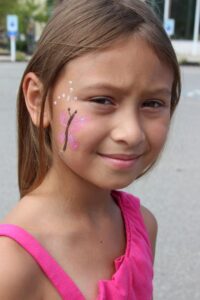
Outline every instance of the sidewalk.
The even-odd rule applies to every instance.
[[[0,61],[5,61],[6,62],[10,61],[10,56],[6,55],[0,55]]]
[[[1,55],[0,53],[0,62],[11,62],[11,58],[10,55]],[[25,59],[26,60],[20,60],[22,59],[15,61],[18,62],[22,62],[27,61],[27,63],[30,59],[32,57],[27,55]]]

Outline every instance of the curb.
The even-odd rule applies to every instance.
[[[8,55],[0,55],[0,62],[4,63],[3,62],[9,63],[7,62],[14,63],[12,62],[11,61],[11,57]],[[19,63],[22,62],[28,62],[29,61],[31,57],[28,56],[24,59],[26,60],[16,60],[15,62]]]

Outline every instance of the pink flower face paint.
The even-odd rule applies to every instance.
[[[70,146],[71,150],[75,150],[74,151],[78,149],[79,145],[78,141],[75,139],[71,133],[68,133],[68,145]],[[65,143],[65,133],[63,132],[64,133],[60,133],[59,138],[60,143],[63,144]],[[64,150],[60,151],[63,152],[63,151]]]
[[[77,150],[79,146],[79,145],[78,141],[76,137],[76,133],[78,133],[88,121],[88,118],[82,116],[78,116],[76,111],[73,113],[72,114],[70,110],[70,114],[65,112],[62,112],[60,115],[60,123],[65,129],[65,133],[64,131],[59,134],[59,142],[62,144],[64,144],[63,149],[63,151],[65,151],[68,144],[72,150]]]

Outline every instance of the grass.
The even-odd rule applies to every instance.
[[[26,57],[25,53],[18,51],[16,53],[16,61],[21,62],[23,62],[27,60]]]

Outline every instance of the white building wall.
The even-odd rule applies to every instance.
[[[172,43],[175,50],[177,54],[181,56],[183,58],[191,58],[191,60],[196,57],[199,57],[200,59],[200,41],[198,42],[197,47],[197,52],[196,54],[192,54],[193,45],[193,41],[191,40],[172,40]]]
[[[200,0],[196,0],[196,6],[194,30],[194,35],[193,40],[172,40],[172,43],[177,54],[179,56],[188,60],[189,59],[194,60],[192,59],[198,58],[200,61],[200,42],[199,38],[200,32],[199,33],[200,5]],[[165,0],[164,13],[164,21],[169,18],[170,18],[170,13],[171,1],[174,1],[172,0]]]

